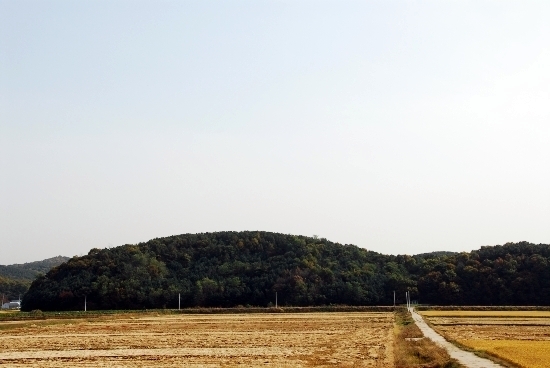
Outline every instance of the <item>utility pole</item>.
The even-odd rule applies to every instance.
[[[178,293],[178,310],[181,310],[181,293]]]
[[[85,299],[84,310],[86,313],[87,309],[87,297],[85,294]]]
[[[393,305],[395,308],[396,304],[396,295],[394,290],[393,292]]]
[[[278,296],[276,291],[276,304],[275,306],[277,309],[278,305]]]

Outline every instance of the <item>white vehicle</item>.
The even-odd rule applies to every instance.
[[[21,306],[21,302],[18,300],[14,300],[16,301],[13,301],[2,304],[2,309],[18,310]]]

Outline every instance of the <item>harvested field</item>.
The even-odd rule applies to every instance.
[[[472,349],[484,351],[488,353],[505,359],[508,361],[518,364],[522,367],[535,368],[548,368],[550,360],[550,341],[537,341],[515,340],[461,340],[462,344]]]
[[[0,323],[0,364],[12,367],[75,367],[168,367],[275,366],[280,367],[323,366],[364,367],[393,367],[393,313],[301,313],[297,314],[175,315],[153,316],[149,315],[111,316],[93,319],[17,321]]]
[[[448,339],[475,350],[479,350],[513,363],[519,366],[529,368],[547,367],[550,360],[550,313],[546,311],[490,311],[486,312],[478,311],[422,311],[421,314],[432,324],[434,328]]]
[[[420,311],[419,314],[428,317],[478,317],[482,318],[495,317],[501,317],[508,318],[512,317],[523,318],[550,318],[550,311],[469,311],[465,310],[445,311],[441,311]]]

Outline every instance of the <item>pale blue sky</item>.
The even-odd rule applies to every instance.
[[[333,241],[353,244],[384,253],[418,253],[436,250],[459,251],[519,240],[550,243],[550,4],[546,1],[8,1],[0,0],[0,264],[31,261],[57,255],[79,255],[94,247],[108,247],[176,234],[226,230],[260,230],[325,237]]]

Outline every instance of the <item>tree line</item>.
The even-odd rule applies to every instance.
[[[124,309],[177,308],[180,294],[182,307],[272,306],[277,292],[279,306],[348,305],[392,305],[395,290],[398,303],[404,301],[405,291],[410,291],[412,299],[431,304],[484,305],[550,305],[550,245],[512,242],[501,246],[487,247],[467,253],[439,252],[414,256],[402,255],[397,256],[385,255],[355,246],[334,243],[323,238],[299,236],[265,232],[216,232],[218,233],[187,234],[154,239],[144,243],[104,249],[92,249],[88,255],[73,258],[37,278],[23,298],[23,310],[71,310],[82,309],[86,295],[88,309]]]

